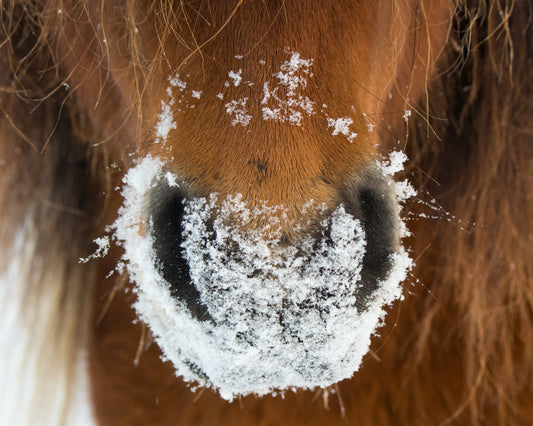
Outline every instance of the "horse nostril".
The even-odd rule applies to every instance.
[[[192,316],[201,321],[212,319],[207,308],[201,301],[199,292],[192,282],[190,276],[189,265],[182,255],[182,223],[184,212],[184,196],[178,188],[161,184],[154,192],[151,198],[150,219],[151,232],[153,237],[153,247],[159,272],[169,285],[171,297],[184,302]]]
[[[390,257],[397,249],[398,245],[397,228],[397,221],[393,207],[392,200],[388,199],[384,194],[370,190],[363,190],[360,194],[360,201],[362,213],[362,220],[367,240],[366,252],[363,259],[362,280],[363,284],[371,291],[374,291],[379,281],[385,279],[392,265]]]
[[[361,281],[358,291],[358,304],[360,308],[364,307],[371,296],[380,285],[380,282],[386,279],[393,265],[391,256],[399,250],[399,216],[398,205],[393,190],[384,176],[374,167],[370,167],[358,178],[345,194],[344,200],[348,211],[361,221],[366,237],[366,249],[363,258],[363,266],[361,272]]]

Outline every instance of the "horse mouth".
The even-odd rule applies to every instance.
[[[269,223],[260,229],[242,226],[246,219],[265,212],[250,211],[239,196],[219,200],[215,197],[188,199],[179,186],[169,186],[161,167],[150,188],[141,196],[150,207],[144,209],[149,231],[143,237],[151,267],[144,261],[136,260],[133,248],[127,260],[138,289],[139,298],[135,305],[138,314],[150,327],[165,355],[184,379],[216,388],[225,399],[252,393],[262,395],[278,390],[327,386],[350,376],[358,369],[362,356],[367,352],[371,336],[384,314],[383,307],[402,295],[400,285],[410,262],[399,243],[399,226],[398,211],[389,183],[375,167],[369,168],[347,189],[339,206],[313,225],[314,230],[289,246],[283,243],[283,235],[271,230],[276,228]],[[123,238],[127,257],[129,245],[141,245]]]

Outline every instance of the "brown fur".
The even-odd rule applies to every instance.
[[[0,45],[0,205],[2,245],[9,246],[14,232],[31,212],[38,234],[37,250],[46,261],[63,264],[65,301],[76,300],[76,306],[93,306],[89,321],[79,318],[78,327],[87,329],[90,336],[90,370],[95,413],[101,424],[265,425],[332,424],[369,425],[416,424],[524,425],[533,423],[533,266],[533,180],[533,46],[533,7],[526,1],[454,1],[340,2],[256,1],[183,2],[130,0],[93,2],[44,1],[3,3]],[[121,201],[113,189],[132,162],[128,154],[134,150],[161,155],[151,133],[170,74],[190,72],[189,82],[213,98],[229,70],[264,59],[276,64],[283,60],[285,45],[317,59],[313,91],[316,99],[327,99],[332,117],[346,115],[345,105],[355,105],[356,111],[374,111],[376,116],[356,118],[361,137],[356,145],[332,141],[326,129],[311,124],[297,129],[265,124],[240,132],[240,144],[228,145],[233,133],[219,110],[206,103],[180,116],[179,135],[170,140],[175,169],[188,178],[197,193],[243,193],[247,200],[263,199],[287,205],[296,218],[304,201],[311,198],[333,205],[339,196],[335,190],[377,151],[386,152],[399,140],[411,159],[409,174],[420,189],[419,201],[412,202],[412,247],[417,266],[406,288],[410,295],[391,309],[387,322],[355,377],[321,393],[288,393],[283,397],[247,398],[228,404],[209,390],[193,394],[174,375],[143,326],[135,323],[125,277],[104,279],[120,255],[119,251],[81,267],[76,260],[92,251],[90,241],[112,222]],[[379,127],[373,134],[364,132],[365,120],[375,120]],[[407,130],[400,111],[409,108],[414,111]],[[257,162],[268,164],[266,180],[258,178]],[[67,285],[82,270],[88,281],[74,279],[76,290]],[[261,79],[260,69],[243,70]],[[419,218],[420,213],[439,216],[435,219]],[[393,102],[381,102],[391,90]],[[244,52],[242,64],[232,57]]]

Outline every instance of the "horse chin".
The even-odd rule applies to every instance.
[[[377,168],[365,173],[347,194],[343,203],[332,211],[321,205],[310,203],[305,207],[314,219],[297,225],[299,238],[287,245],[280,224],[284,219],[283,207],[261,206],[250,209],[240,196],[197,198],[188,197],[177,177],[165,171],[165,164],[149,156],[126,175],[123,193],[125,201],[113,229],[115,238],[125,249],[124,258],[131,278],[135,281],[138,298],[134,306],[138,315],[150,328],[166,359],[172,362],[177,374],[187,381],[217,389],[223,398],[230,400],[237,396],[251,394],[263,395],[288,389],[325,387],[353,375],[369,348],[371,337],[383,319],[386,306],[401,296],[401,285],[411,262],[398,241],[398,225],[392,218],[398,211],[390,206],[390,215],[380,214],[385,223],[377,224],[371,205],[378,203],[379,211],[387,211],[373,191],[386,191],[387,180],[383,177],[375,178]],[[392,229],[383,236],[371,234],[376,227],[387,226]],[[260,216],[273,218],[262,222],[262,226],[246,226]],[[385,266],[367,261],[370,253],[374,259],[379,253]]]

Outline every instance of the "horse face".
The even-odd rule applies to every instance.
[[[131,46],[126,50],[155,64],[139,89],[138,69],[124,64],[134,62],[108,39],[122,40],[117,22],[101,22],[112,78],[109,90],[118,96],[94,112],[103,116],[119,104],[140,113],[131,115],[123,129],[125,143],[114,149],[117,162],[132,154],[139,159],[125,176],[122,194],[125,200],[111,231],[125,250],[124,260],[138,293],[137,313],[151,328],[166,357],[172,361],[178,374],[189,380],[216,387],[225,398],[253,392],[260,394],[290,387],[325,386],[352,375],[368,348],[369,338],[384,315],[383,307],[401,295],[400,283],[410,263],[399,243],[402,229],[394,184],[376,161],[383,148],[391,149],[390,128],[397,130],[409,100],[418,98],[424,85],[413,84],[430,71],[429,62],[419,58],[419,52],[432,52],[434,40],[415,38],[419,3],[406,1],[393,6],[371,2],[319,2],[312,6],[290,2],[221,3],[176,6],[174,12],[146,10],[146,18],[131,27]],[[424,10],[424,20],[435,22],[447,13],[446,2]],[[433,33],[443,35],[447,27],[444,21]],[[141,106],[130,105],[136,92]]]

